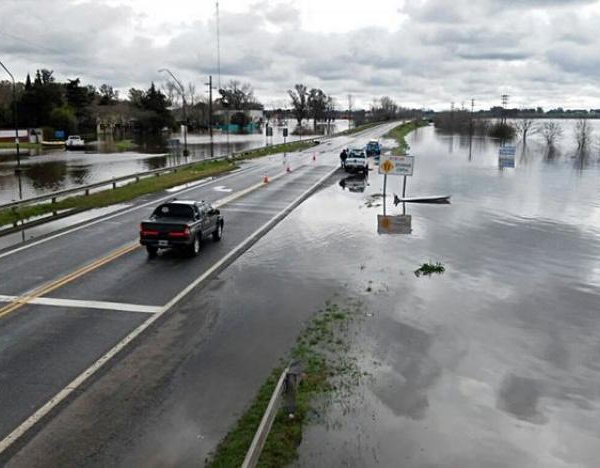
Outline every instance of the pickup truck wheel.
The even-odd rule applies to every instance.
[[[149,257],[154,257],[157,255],[158,249],[157,247],[151,246],[146,246],[146,249]]]
[[[193,257],[197,256],[200,252],[200,242],[201,240],[199,235],[196,235],[193,240],[191,245],[189,247],[189,251],[188,249],[189,256]]]
[[[213,232],[212,237],[213,235],[213,241],[215,241],[216,242],[221,240],[222,238],[223,228],[223,224],[221,221],[219,224],[218,222],[217,229]]]

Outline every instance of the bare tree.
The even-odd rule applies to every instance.
[[[316,134],[317,121],[318,121],[324,118],[327,106],[327,95],[320,89],[314,88],[310,90],[307,101],[308,108],[311,115],[313,119],[313,127]]]
[[[556,149],[555,145],[558,139],[562,136],[563,132],[562,128],[560,124],[556,122],[549,121],[544,123],[542,127],[542,133],[546,141],[547,147],[547,159],[553,159],[556,155]]]
[[[575,125],[575,136],[577,143],[577,157],[582,159],[586,158],[591,148],[592,142],[592,128],[587,119],[579,119]]]
[[[263,107],[254,96],[254,91],[252,87],[249,83],[241,83],[233,79],[229,84],[219,90],[221,96],[217,101],[222,107],[232,110],[246,110]]]
[[[513,127],[515,128],[518,135],[521,139],[524,147],[526,145],[526,140],[528,135],[533,134],[539,131],[539,128],[535,120],[530,118],[521,118],[523,119],[518,119],[513,122]]]
[[[294,90],[288,90],[288,94],[292,101],[293,113],[298,123],[298,126],[301,127],[302,120],[307,117],[308,109],[308,91],[306,86],[302,84],[297,84],[294,86]]]
[[[371,111],[374,121],[382,121],[393,120],[396,116],[398,110],[398,106],[389,96],[385,96],[379,99],[375,99],[371,107]]]
[[[196,86],[193,82],[189,82],[187,88],[187,104],[192,107],[194,106],[198,99],[198,96],[196,92]]]

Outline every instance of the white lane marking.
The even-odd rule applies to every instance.
[[[172,194],[167,196],[138,205],[132,207],[109,216],[97,219],[88,223],[83,224],[74,228],[52,235],[31,243],[0,254],[0,259],[19,252],[55,239],[105,221],[137,210],[145,207],[154,205],[161,202],[172,198]],[[229,174],[218,179],[220,181],[236,175],[242,171],[238,171],[234,174]],[[250,168],[244,170],[248,172],[258,172],[261,168]],[[200,186],[182,190],[180,193],[185,193],[201,187]],[[203,186],[205,186],[215,182],[216,181],[208,181]]]
[[[126,303],[121,303],[106,301],[77,300],[46,297],[38,297],[27,302],[30,304],[56,306],[74,308],[82,308],[129,312],[133,312],[146,313],[150,314],[160,312],[161,306],[151,306]],[[0,295],[0,302],[5,302],[9,303],[18,300],[19,296]]]
[[[46,403],[31,415],[0,442],[0,455],[2,453],[72,393],[76,390],[90,377],[94,374],[143,332],[201,283],[209,277],[222,266],[232,260],[252,243],[256,241],[255,237],[260,236],[262,232],[269,229],[272,224],[280,221],[284,217],[309,194],[327,180],[339,168],[335,167],[324,176],[308,190],[304,192],[283,210],[239,244],[228,254],[216,263],[190,284],[157,312],[136,328],[60,391]]]
[[[232,212],[250,213],[269,214],[274,214],[279,213],[277,209],[268,210],[270,209],[252,208],[245,208],[241,207],[237,208],[233,208],[229,205],[227,208],[227,213]]]
[[[219,192],[231,192],[234,190],[225,186],[217,186],[212,189]]]

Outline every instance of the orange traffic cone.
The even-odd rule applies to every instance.
[[[269,183],[269,179],[268,175],[265,174],[263,178],[263,182],[264,184],[268,184]]]

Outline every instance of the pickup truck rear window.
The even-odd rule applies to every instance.
[[[187,218],[191,219],[194,218],[194,211],[192,207],[187,205],[177,204],[165,204],[156,208],[152,216],[167,218]]]

